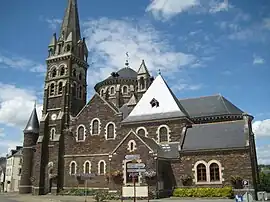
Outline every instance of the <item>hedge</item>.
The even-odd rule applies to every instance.
[[[174,189],[173,194],[174,197],[225,197],[230,198],[233,196],[233,192],[232,187],[224,187],[220,188],[178,188]]]

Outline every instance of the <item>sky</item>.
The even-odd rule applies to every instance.
[[[112,71],[116,71],[124,67],[127,52],[128,52],[130,65],[134,70],[138,70],[140,62],[143,58],[151,73],[156,76],[159,70],[175,94],[180,98],[197,97],[218,94],[222,95],[244,111],[254,116],[253,129],[255,135],[259,163],[270,164],[269,154],[270,150],[270,67],[270,0],[255,1],[249,0],[232,1],[228,0],[160,0],[129,1],[123,0],[112,1],[108,0],[78,0],[79,11],[82,35],[86,38],[89,51],[88,88],[88,100],[92,97],[94,92],[93,87],[96,83],[109,76]],[[59,33],[59,28],[68,0],[50,0],[42,1],[26,0],[22,1],[12,0],[2,0],[0,10],[0,143],[0,156],[6,154],[10,149],[22,144],[24,128],[36,101],[39,115],[41,114],[43,95],[44,75],[46,71],[46,65],[45,61],[48,54],[48,45],[54,32]]]

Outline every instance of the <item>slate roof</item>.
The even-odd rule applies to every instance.
[[[37,114],[36,109],[37,108],[34,108],[31,114],[27,124],[24,130],[24,133],[29,133],[38,134],[39,132],[39,123]]]
[[[236,148],[244,148],[246,145],[246,135],[244,132],[244,127],[245,123],[243,119],[238,121],[236,121],[217,123],[203,124],[193,125],[192,128],[188,128],[185,136],[182,148],[183,151],[192,150],[206,150],[213,149]]]
[[[208,96],[196,98],[183,99],[179,99],[180,102],[190,116],[191,117],[202,117],[206,116],[225,115],[242,115],[244,112],[238,108],[225,98],[223,96],[219,95],[211,95],[213,96]]]
[[[116,78],[122,78],[127,79],[131,78],[129,79],[137,79],[137,72],[130,68],[125,67],[125,68],[120,69],[117,73],[120,75]],[[105,80],[110,79],[116,79],[114,78],[116,77],[110,76]]]

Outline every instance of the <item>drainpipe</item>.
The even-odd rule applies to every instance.
[[[158,154],[157,151],[154,155],[154,157],[156,164],[156,198],[159,199],[159,169],[158,158]]]

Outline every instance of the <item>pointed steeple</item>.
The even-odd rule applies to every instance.
[[[137,75],[143,74],[150,75],[148,70],[145,64],[145,62],[146,61],[142,60],[141,64],[137,73],[139,74]]]
[[[57,43],[56,33],[54,33],[50,43],[49,46],[50,47],[55,47]]]
[[[25,133],[29,133],[38,134],[39,132],[39,123],[37,114],[36,109],[36,102],[33,110],[31,114],[27,124],[23,132]]]
[[[81,38],[80,28],[78,11],[77,2],[77,0],[68,0],[68,5],[66,9],[60,32],[59,40],[63,40],[65,41],[70,34],[71,32],[72,34],[72,39],[73,43],[77,43]]]

